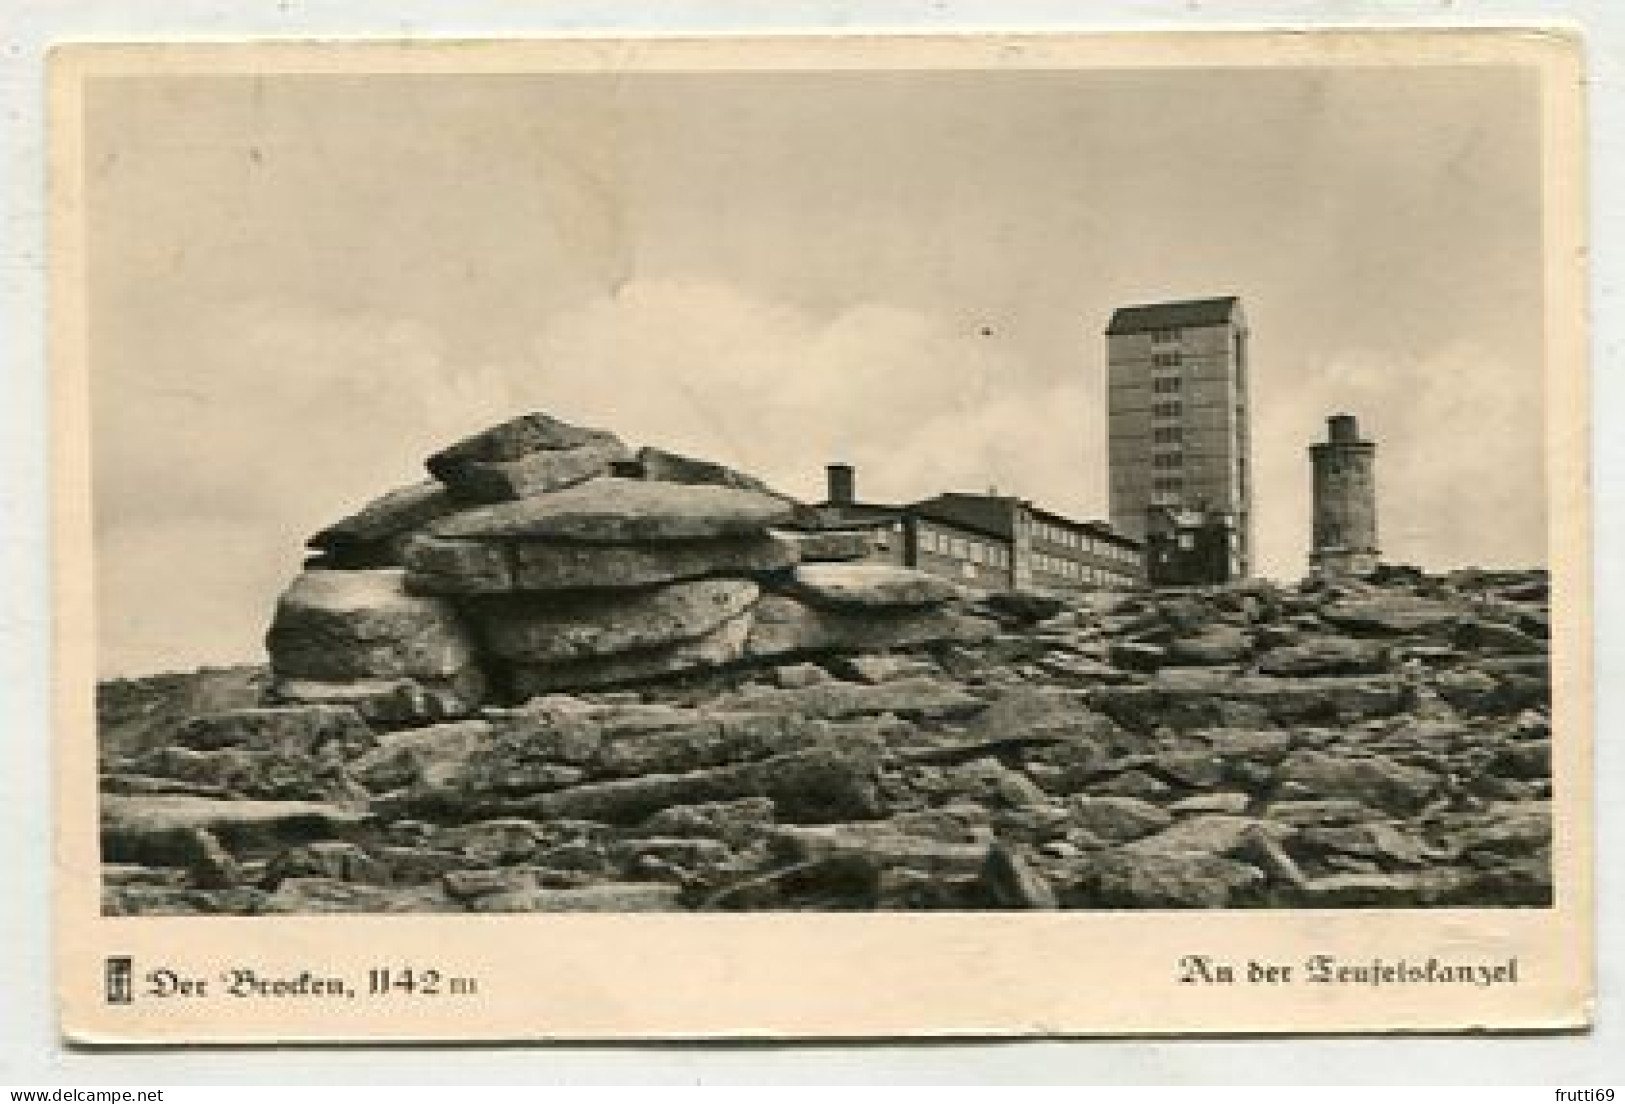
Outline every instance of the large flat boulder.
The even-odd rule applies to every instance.
[[[1385,668],[1386,650],[1371,641],[1353,638],[1325,635],[1301,640],[1295,643],[1272,649],[1259,658],[1258,669],[1262,674],[1276,676],[1308,676],[1373,674]]]
[[[522,714],[508,718],[495,736],[474,750],[447,782],[472,792],[512,791],[521,788],[531,765],[541,761],[568,765],[590,780],[685,772],[753,760],[822,746],[850,754],[879,755],[885,743],[878,724],[865,721],[840,723],[776,714],[615,702],[574,713],[541,713],[530,719]]]
[[[485,720],[465,720],[383,733],[377,746],[350,764],[351,773],[366,786],[380,792],[399,788],[438,789],[460,786],[474,757],[494,740],[494,726]]]
[[[469,464],[511,462],[537,452],[560,451],[616,439],[613,433],[599,429],[576,426],[540,412],[518,416],[473,434],[435,453],[426,460],[425,465],[431,474],[443,481],[451,481],[462,468]]]
[[[174,794],[102,795],[100,811],[101,848],[104,859],[162,865],[192,861],[198,832],[204,832],[233,849],[277,846],[338,837],[366,822],[368,814],[363,810],[325,802],[212,798]]]
[[[1441,780],[1437,774],[1422,767],[1403,763],[1379,754],[1348,754],[1304,748],[1296,750],[1279,765],[1276,772],[1278,783],[1292,787],[1295,796],[1353,800],[1377,809],[1408,814],[1418,812],[1439,787]]]
[[[867,609],[888,609],[939,605],[961,595],[960,588],[949,580],[913,568],[884,564],[806,563],[792,571],[790,586],[798,596],[815,605]]]
[[[669,807],[758,797],[771,798],[781,818],[789,822],[820,823],[876,818],[882,810],[872,758],[816,747],[749,762],[678,774],[653,774],[579,786],[536,797],[535,808],[545,817],[564,817],[613,823],[635,823]]]
[[[587,913],[625,913],[679,911],[683,909],[680,886],[668,883],[650,882],[616,882],[569,888],[540,888],[491,894],[475,898],[468,907],[479,912]]]
[[[549,493],[610,473],[616,463],[624,461],[631,455],[622,441],[610,431],[571,425],[541,412],[519,416],[474,434],[428,457],[426,467],[459,501],[482,503],[501,502]]]
[[[1124,845],[1123,851],[1135,853],[1191,853],[1244,857],[1254,836],[1262,830],[1262,822],[1256,818],[1224,813],[1198,813],[1179,820],[1166,829]]]
[[[768,832],[768,842],[771,849],[786,862],[806,862],[853,854],[863,855],[881,867],[902,867],[940,876],[974,877],[980,873],[987,859],[990,844],[950,842],[900,831],[888,821],[861,821],[853,824],[796,825],[777,826]]]
[[[370,502],[354,513],[322,529],[307,540],[307,546],[325,553],[333,566],[348,568],[382,567],[398,565],[405,544],[415,532],[432,522],[462,508],[438,480],[430,479],[391,491]]]
[[[330,705],[351,709],[370,725],[381,729],[436,722],[470,715],[479,708],[483,695],[483,680],[455,677],[445,680],[400,678],[333,681],[298,679],[281,679],[272,683],[267,694],[269,702],[294,706]]]
[[[503,539],[547,539],[598,544],[629,544],[751,536],[788,521],[793,510],[786,501],[757,492],[712,485],[692,485],[603,477],[549,494],[477,508],[442,519],[429,528],[432,536],[456,538]]]
[[[513,587],[522,591],[549,591],[583,589],[617,589],[660,584],[710,576],[752,577],[770,574],[796,563],[796,549],[788,543],[766,534],[699,541],[666,542],[656,546],[573,545],[560,543],[517,543],[513,549]]]
[[[444,478],[453,496],[464,502],[495,503],[551,493],[611,473],[615,464],[627,456],[627,449],[617,438],[607,434],[601,439],[568,448],[540,450],[506,461],[466,461],[447,467]]]
[[[1134,851],[1119,848],[1093,853],[1082,876],[1064,896],[1063,903],[1070,907],[1132,909],[1224,908],[1232,904],[1234,897],[1263,884],[1264,874],[1256,867],[1220,855],[1188,851]]]
[[[860,561],[868,557],[876,546],[869,530],[838,529],[834,530],[775,530],[775,535],[794,546],[802,563],[822,563]]]
[[[1250,714],[1283,726],[1324,723],[1335,725],[1394,715],[1404,709],[1405,690],[1398,680],[1388,676],[1281,678],[1266,676],[1236,676],[1220,673],[1212,677],[1139,685],[1100,687],[1094,691],[1096,708],[1126,728],[1146,733],[1164,725],[1179,730],[1233,727],[1240,717]]]
[[[1353,872],[1335,874],[1309,880],[1292,894],[1292,905],[1310,908],[1401,908],[1434,907],[1457,902],[1457,898],[1471,886],[1474,876],[1470,871],[1447,867],[1434,867],[1421,870]]]
[[[659,647],[587,657],[565,662],[510,661],[506,665],[513,695],[522,699],[561,690],[588,689],[633,684],[731,664],[743,658],[751,619],[748,612],[727,621],[703,636]]]
[[[264,898],[260,911],[267,914],[352,914],[461,912],[460,905],[450,900],[437,886],[376,886],[324,877],[298,877],[285,879],[275,891]]]
[[[791,688],[748,686],[718,701],[719,708],[786,713],[815,718],[838,719],[889,713],[906,719],[931,720],[964,719],[985,711],[987,702],[947,680],[923,676],[898,679],[876,685],[834,682]]]
[[[441,599],[410,595],[404,590],[402,570],[333,571],[316,569],[301,573],[281,596],[266,641],[276,678],[340,682],[358,679],[420,678],[455,681],[476,698],[482,678],[472,641],[455,607]]]
[[[490,654],[531,664],[564,662],[658,648],[703,637],[750,610],[761,592],[755,582],[738,579],[701,579],[646,589],[589,593],[576,595],[519,596],[476,604],[471,615]]]
[[[402,562],[406,570],[404,584],[409,593],[430,596],[451,596],[506,593],[514,589],[513,552],[509,542],[434,537],[427,534],[416,534],[406,543],[402,552]]]
[[[635,588],[711,576],[755,577],[774,573],[797,563],[798,553],[792,542],[766,535],[696,541],[674,541],[653,545],[601,545],[545,541],[465,539],[418,535],[407,543],[402,558],[407,570],[405,585],[411,593],[430,595],[504,594],[512,591],[541,592]]]
[[[1243,660],[1251,651],[1252,641],[1248,633],[1232,626],[1222,625],[1210,625],[1193,635],[1176,639],[1166,647],[1166,662],[1171,665],[1207,666],[1233,664]]]
[[[1096,837],[1110,842],[1124,842],[1152,835],[1169,827],[1173,822],[1174,816],[1156,804],[1134,797],[1106,794],[1088,795],[1074,795],[1069,804],[1069,815],[1073,821]]]
[[[792,597],[766,594],[758,603],[746,650],[753,660],[823,652],[860,652],[913,647],[940,642],[969,642],[989,638],[997,632],[996,622],[938,606],[886,610],[857,608],[819,607]]]
[[[154,748],[120,764],[121,775],[103,779],[102,792],[135,792],[127,780],[140,777],[153,783],[148,792],[161,792],[156,784],[168,779],[182,784],[169,792],[218,797],[240,796],[269,799],[326,800],[338,797],[311,756],[296,750],[284,751],[231,747],[202,750],[173,746]]]
[[[355,709],[330,703],[242,708],[190,718],[176,729],[173,740],[181,747],[202,752],[230,748],[311,755],[331,744],[351,754],[371,746],[376,738]]]
[[[1399,594],[1380,594],[1370,596],[1352,597],[1330,603],[1319,611],[1319,616],[1325,621],[1347,632],[1363,635],[1386,636],[1414,634],[1447,633],[1453,630],[1463,611],[1449,603],[1422,597]]]

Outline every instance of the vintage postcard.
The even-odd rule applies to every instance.
[[[63,1033],[82,1043],[869,1037],[1575,1029],[1589,1024],[1592,987],[1590,552],[1581,45],[1560,32],[1468,30],[1126,35],[67,45],[51,59],[59,989]]]

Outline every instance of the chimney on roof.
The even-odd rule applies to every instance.
[[[855,470],[849,463],[829,463],[827,467],[827,499],[830,505],[849,506],[855,502]]]

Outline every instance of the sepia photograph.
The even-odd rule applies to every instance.
[[[1052,914],[1157,925],[1183,914],[1351,915],[1484,909],[1541,923],[1590,894],[1561,766],[1586,763],[1588,671],[1574,652],[1587,516],[1573,500],[1574,403],[1554,401],[1556,333],[1574,323],[1554,240],[1552,58],[1536,50],[1454,61],[1449,50],[1228,51],[1079,63],[1007,46],[917,63],[899,48],[787,63],[768,46],[697,66],[647,43],[595,42],[550,63],[327,64],[335,52],[84,50],[72,87],[71,341],[82,387],[86,622],[84,769],[65,830],[87,832],[100,917],[127,932],[160,918],[239,918],[235,933],[300,917],[693,914],[697,930],[737,913]],[[1379,961],[1319,956],[1325,982],[1489,991],[1527,981],[1528,957],[1413,939]],[[106,967],[120,997],[185,994],[149,960]],[[278,983],[355,994],[402,981],[381,967]],[[1215,984],[1229,966],[1194,947],[1166,964],[1170,984]],[[445,993],[473,1000],[484,980],[435,971]]]

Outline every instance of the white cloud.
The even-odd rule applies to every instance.
[[[1067,491],[1084,482],[1083,432],[1091,409],[1080,383],[1034,389],[1029,370],[973,332],[955,332],[940,318],[886,304],[860,304],[827,317],[707,282],[640,281],[553,322],[534,343],[540,369],[520,392],[527,402],[614,427],[630,440],[694,452],[755,471],[792,493],[817,497],[825,461],[840,459],[860,467],[860,492],[877,500],[919,496],[950,488],[985,489],[990,483],[1026,495]]]

